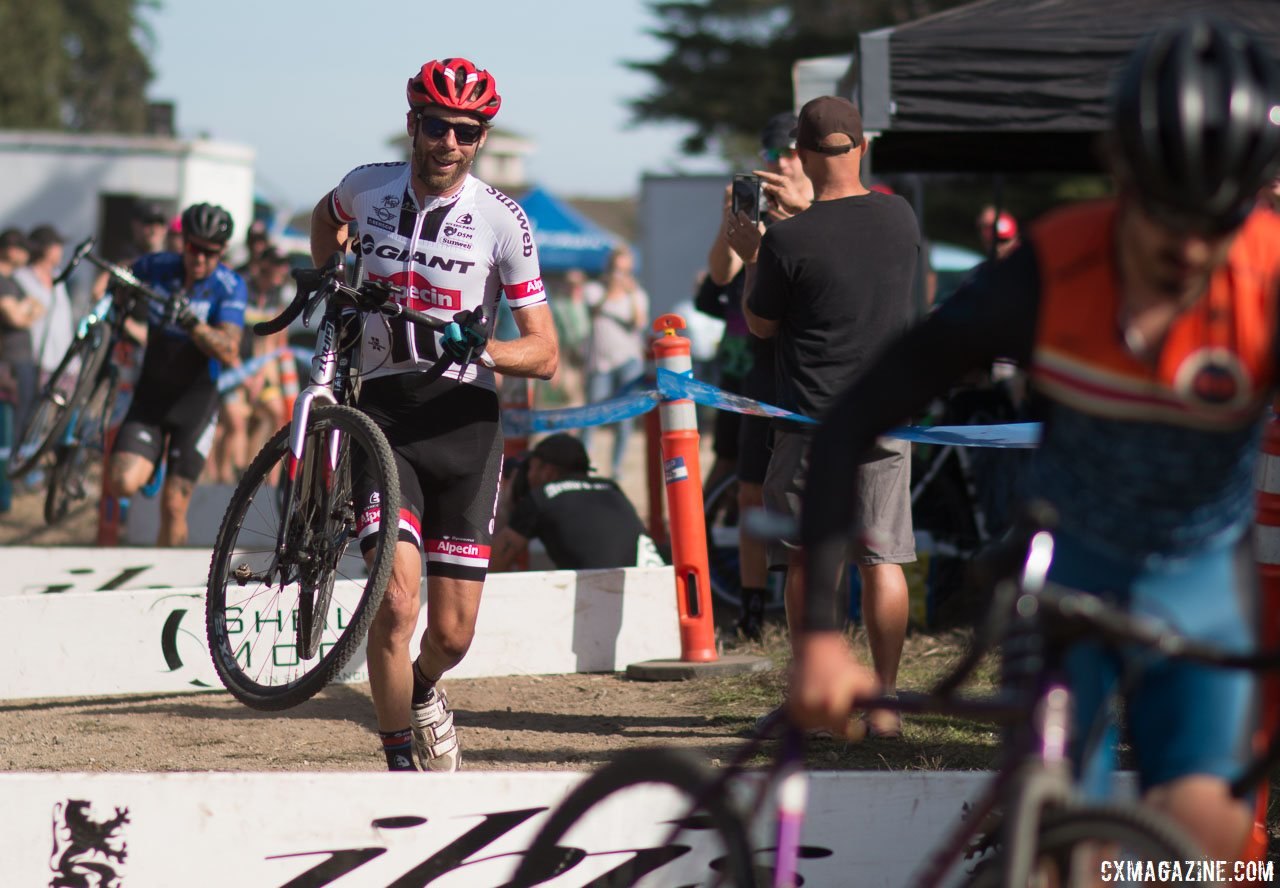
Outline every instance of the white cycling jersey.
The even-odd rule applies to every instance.
[[[521,207],[503,193],[468,174],[460,191],[447,197],[431,197],[419,208],[410,183],[408,162],[368,164],[352,170],[330,194],[329,207],[336,222],[357,226],[366,279],[388,281],[404,289],[395,299],[408,307],[449,320],[458,311],[483,307],[491,335],[502,292],[515,311],[547,301],[528,219]],[[439,333],[422,325],[370,314],[365,323],[361,370],[365,378],[429,369],[440,356]],[[474,363],[466,366],[463,381],[494,390],[494,371]],[[443,375],[458,379],[458,368],[450,367]]]

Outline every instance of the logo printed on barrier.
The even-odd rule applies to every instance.
[[[671,484],[686,480],[690,477],[683,457],[676,457],[671,459],[664,461],[664,474],[666,483]]]
[[[414,847],[423,847],[422,862],[410,868],[403,882],[408,885],[411,875],[417,885],[446,879],[449,874],[474,865],[485,866],[500,849],[511,845],[503,839],[510,833],[547,809],[540,807],[480,814],[481,822],[442,848],[435,848],[433,843],[414,842]],[[621,884],[625,872],[629,885],[695,850],[689,843],[662,847],[566,847],[558,876],[581,864],[596,878],[592,884]],[[320,888],[333,884],[372,860],[398,848],[365,844],[352,848],[318,849],[269,855],[273,859],[320,857],[321,862],[288,882],[294,888]],[[387,830],[432,829],[426,818],[410,816],[377,818],[370,823],[376,832]],[[824,846],[804,845],[799,848],[801,861],[833,857],[833,850]],[[591,858],[616,859],[620,853],[626,856],[610,870],[600,873]]]
[[[103,888],[122,888],[127,847],[121,832],[130,821],[128,808],[115,807],[114,816],[103,818],[96,817],[91,801],[70,799],[55,804],[53,810],[53,853],[50,860],[50,870],[57,875],[50,885],[71,888],[94,885]]]

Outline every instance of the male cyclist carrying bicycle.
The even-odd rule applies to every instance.
[[[1187,635],[1233,650],[1253,648],[1258,596],[1251,542],[1254,466],[1266,405],[1276,382],[1280,293],[1280,217],[1254,205],[1280,154],[1280,84],[1267,51],[1232,26],[1194,19],[1151,36],[1129,57],[1113,94],[1106,158],[1117,185],[1116,197],[1066,208],[1043,217],[1016,251],[984,268],[931,316],[896,343],[841,397],[815,440],[806,492],[801,533],[807,557],[806,621],[790,698],[798,722],[835,728],[846,725],[854,695],[866,695],[875,682],[845,646],[836,614],[836,583],[853,507],[849,500],[857,454],[967,371],[1008,356],[1027,366],[1045,424],[1026,493],[1048,500],[1060,515],[1050,580],[1107,598],[1132,612],[1155,615]],[[1117,687],[1125,696],[1127,720],[1145,799],[1173,816],[1213,859],[1237,857],[1251,821],[1246,805],[1230,797],[1228,781],[1239,774],[1253,731],[1256,683],[1249,675],[1156,659],[1130,674],[1112,654],[1081,644],[1066,663],[1075,697],[1073,752],[1086,791],[1103,791],[1113,761],[1114,725],[1085,761],[1084,741],[1108,712],[1107,699]]]
[[[414,756],[423,770],[456,771],[460,758],[452,714],[437,681],[461,661],[471,643],[487,569],[501,471],[502,438],[493,370],[512,376],[550,378],[557,367],[558,349],[552,314],[547,304],[528,218],[513,200],[469,174],[501,102],[493,76],[463,58],[426,62],[407,83],[407,131],[412,140],[411,161],[358,166],[318,203],[312,214],[311,253],[318,266],[346,246],[352,225],[357,226],[367,277],[404,288],[397,300],[411,308],[456,320],[439,332],[399,319],[388,323],[376,316],[365,323],[360,407],[384,430],[395,455],[403,495],[394,569],[383,600],[368,632],[368,665],[372,697],[390,770],[414,770]],[[499,298],[505,293],[521,335],[510,341],[490,340]],[[416,656],[410,659],[410,644],[418,619],[423,550],[426,555],[428,624]],[[358,491],[357,513],[367,516],[360,535],[377,532],[381,516],[370,491]],[[494,369],[468,362],[487,348]],[[440,376],[427,372],[441,360],[455,363]]]
[[[203,203],[189,206],[182,215],[183,250],[180,254],[165,252],[146,255],[131,266],[140,281],[171,300],[168,306],[138,299],[134,321],[146,321],[146,342],[141,371],[127,415],[118,433],[109,468],[110,491],[116,497],[131,497],[144,487],[167,452],[167,471],[161,496],[158,546],[182,546],[187,540],[187,513],[194,488],[212,446],[219,401],[216,382],[221,369],[237,361],[248,291],[241,277],[219,261],[232,232],[232,217],[222,207]]]

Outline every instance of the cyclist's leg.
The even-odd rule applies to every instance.
[[[392,573],[381,604],[369,627],[367,653],[371,692],[379,728],[383,732],[408,730],[412,676],[409,668],[411,643],[418,619],[422,573],[422,547],[421,524],[423,494],[416,470],[400,448],[392,447],[400,481],[401,511],[395,520],[398,528]],[[368,476],[360,475],[356,483],[355,491],[360,513],[366,515],[377,508]],[[360,531],[366,562],[373,558],[372,535],[379,530],[382,521],[392,519],[379,513],[378,521],[360,526]]]
[[[441,458],[435,464],[424,510],[424,541],[428,570],[428,628],[422,639],[418,667],[422,677],[433,682],[463,659],[471,644],[483,584],[487,574],[501,472],[503,439],[496,412],[496,396],[490,410],[488,392],[478,391],[470,399],[472,416],[442,441]]]
[[[184,546],[188,537],[187,515],[193,492],[212,447],[218,416],[218,399],[206,393],[184,399],[177,404],[171,414],[171,424],[167,425],[168,439],[167,470],[160,500],[160,524],[157,546]]]
[[[1228,783],[1241,773],[1249,757],[1251,740],[1258,721],[1258,683],[1252,674],[1171,661],[1156,663],[1142,673],[1142,682],[1128,698],[1128,720],[1146,797],[1181,824],[1213,859],[1232,859],[1240,853],[1252,820],[1252,802],[1231,798]],[[1255,561],[1247,537],[1244,543],[1146,570],[1134,585],[1134,609],[1169,621],[1181,632],[1233,651],[1252,649],[1259,597]]]
[[[149,481],[162,455],[165,437],[162,426],[162,417],[145,407],[136,396],[116,436],[108,469],[108,483],[111,495],[124,498],[133,496]]]

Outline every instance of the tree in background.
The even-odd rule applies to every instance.
[[[147,128],[146,88],[153,76],[147,53],[155,39],[141,16],[142,10],[159,8],[158,0],[40,0],[26,3],[0,2],[0,127],[95,132],[139,133]]]
[[[725,157],[734,160],[754,157],[761,123],[777,111],[792,106],[792,66],[798,59],[852,53],[860,31],[906,22],[971,0],[702,0],[698,2],[651,2],[649,7],[662,24],[649,32],[669,46],[667,56],[657,61],[631,61],[627,66],[651,75],[656,84],[650,94],[631,103],[636,122],[674,122],[692,125],[693,131],[681,145],[689,154],[702,154],[716,146]]]

